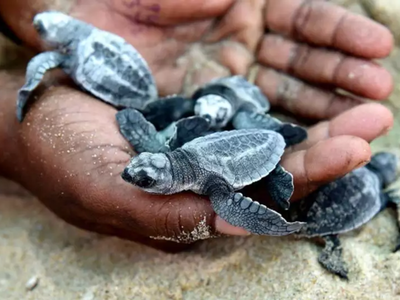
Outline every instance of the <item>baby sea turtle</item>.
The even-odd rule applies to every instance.
[[[152,123],[146,120],[142,113],[134,109],[128,108],[117,112],[116,119],[121,133],[134,149],[136,153],[148,152],[153,153],[163,153],[172,151],[190,141],[207,133],[209,129],[209,123],[203,118],[195,116],[184,118],[176,122],[171,123],[169,126],[160,131],[158,131]]]
[[[209,196],[214,210],[222,218],[234,226],[241,227],[254,234],[282,236],[297,232],[304,224],[300,222],[288,222],[278,213],[236,191],[273,173],[277,169],[284,171],[275,173],[274,183],[277,189],[289,178],[293,181],[292,176],[281,167],[277,167],[285,148],[285,144],[282,136],[274,131],[255,129],[235,130],[218,132],[197,138],[170,152],[162,153],[142,153],[132,158],[129,164],[122,173],[122,178],[126,181],[149,193],[168,195],[190,190],[198,194]]]
[[[266,113],[270,108],[269,102],[258,87],[250,83],[243,76],[237,75],[215,79],[198,89],[193,95],[191,100],[180,96],[173,97],[152,103],[152,107],[144,113],[146,119],[153,123],[158,128],[160,128],[160,122],[165,123],[175,121],[170,117],[174,114],[182,116],[183,115],[194,114],[204,118],[210,122],[211,129],[219,130],[226,127],[229,123],[236,129],[244,129],[261,128],[276,131],[283,135],[287,146],[298,144],[307,138],[307,133],[304,128],[291,124],[282,122]],[[171,113],[163,117],[155,118],[159,111],[167,111]],[[190,101],[195,102],[193,105],[189,105]]]
[[[43,41],[55,50],[41,53],[34,57],[27,66],[26,83],[18,92],[17,109],[17,119],[22,122],[24,115],[24,108],[32,91],[38,86],[46,71],[55,68],[61,68],[82,88],[102,100],[117,107],[130,107],[142,110],[149,102],[157,100],[158,96],[155,81],[146,62],[136,49],[119,36],[99,29],[89,24],[56,11],[48,11],[37,14],[34,18],[33,25]]]
[[[369,221],[390,203],[399,204],[400,199],[394,190],[383,192],[383,190],[396,179],[397,169],[397,160],[395,155],[387,152],[381,152],[374,155],[367,165],[351,172],[339,179],[323,186],[305,198],[291,205],[289,212],[289,219],[306,222],[306,224],[297,235],[308,237],[322,237],[325,241],[325,247],[319,256],[318,260],[321,265],[329,271],[343,278],[348,279],[348,269],[342,258],[342,249],[338,235],[355,229],[363,225]]]
[[[180,147],[196,138],[213,133],[211,129],[208,121],[201,117],[195,116],[185,118],[173,123],[169,126],[161,131],[157,131],[154,125],[145,119],[141,113],[134,109],[125,109],[120,111],[116,115],[117,123],[119,124],[120,132],[135,150],[139,154],[143,152],[158,153],[163,153],[172,151]],[[278,165],[267,178],[264,183],[272,199],[279,205],[286,210],[289,208],[290,204],[289,200],[293,193],[294,187],[291,175]],[[279,187],[276,183],[279,182]]]

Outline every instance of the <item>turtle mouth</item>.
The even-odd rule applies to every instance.
[[[207,114],[201,116],[209,123],[212,123],[212,119],[211,115]]]

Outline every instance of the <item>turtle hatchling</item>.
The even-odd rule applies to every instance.
[[[236,76],[225,77],[213,80],[201,87],[193,94],[192,99],[193,106],[189,105],[191,100],[180,96],[170,97],[161,101],[151,102],[151,108],[144,112],[146,119],[150,121],[158,128],[166,120],[171,123],[170,115],[187,115],[191,113],[204,118],[209,121],[211,129],[220,130],[225,127],[230,123],[236,129],[247,129],[258,128],[276,131],[284,136],[287,147],[301,142],[307,138],[307,133],[305,129],[296,125],[282,122],[266,113],[270,108],[269,102],[258,87],[247,81],[243,76],[235,75]],[[159,117],[158,111],[166,111],[170,112],[167,116]]]
[[[390,203],[399,205],[400,199],[396,190],[383,191],[388,185],[395,181],[397,172],[397,159],[394,154],[387,152],[381,152],[374,155],[368,164],[351,172],[339,179],[323,186],[305,198],[291,205],[288,219],[305,222],[305,224],[297,235],[307,237],[322,237],[325,241],[325,247],[318,257],[319,263],[330,272],[348,280],[348,268],[342,257],[342,249],[338,235],[355,229],[367,223]]]
[[[277,167],[285,147],[284,138],[279,134],[271,130],[249,129],[247,130],[234,130],[217,132],[197,138],[170,152],[162,153],[142,153],[132,159],[121,175],[125,181],[132,184],[149,193],[168,195],[190,190],[198,194],[209,196],[214,211],[222,218],[234,226],[241,227],[254,234],[279,236],[291,234],[300,230],[305,223],[296,221],[288,222],[278,213],[236,191],[259,180],[272,174],[274,170],[278,169],[282,172],[276,172],[274,183],[277,189],[289,178],[292,186],[293,176],[282,168]]]
[[[147,121],[141,113],[134,109],[125,109],[120,111],[116,115],[117,123],[119,124],[120,132],[135,150],[138,153],[146,152],[155,153],[163,153],[172,151],[197,138],[209,134],[213,133],[210,129],[210,123],[201,117],[195,116],[185,118],[173,123],[169,126],[161,131],[157,131],[155,127],[151,122]],[[286,172],[280,165],[277,165],[264,182],[265,187],[268,191],[272,199],[281,207],[287,210],[290,205],[290,198],[294,191],[293,179],[290,173]]]
[[[213,80],[208,83],[197,90],[192,97],[196,101],[195,108],[195,114],[209,120],[213,128],[224,128],[229,121],[235,129],[246,129],[261,128],[276,131],[284,137],[286,146],[290,146],[301,142],[307,138],[307,133],[304,128],[291,124],[282,122],[266,113],[271,108],[268,100],[257,86],[248,82],[243,76],[237,75],[235,76],[225,77]]]
[[[190,141],[207,133],[209,129],[209,123],[203,118],[195,116],[188,117],[172,123],[167,127],[160,131],[158,131],[152,123],[145,119],[142,113],[132,108],[128,108],[117,112],[116,119],[121,133],[134,149],[138,153],[146,152],[155,153],[163,153],[172,151]]]
[[[41,53],[31,59],[27,67],[25,85],[18,91],[17,108],[17,119],[22,122],[24,115],[24,109],[31,93],[38,86],[46,71],[55,68],[60,68],[72,78],[78,86],[102,100],[117,107],[127,107],[142,109],[151,101],[157,100],[158,96],[155,81],[146,62],[136,49],[122,38],[114,34],[99,29],[89,24],[57,11],[46,11],[36,15],[33,20],[33,25],[43,41],[54,50]]]

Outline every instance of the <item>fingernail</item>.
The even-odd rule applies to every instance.
[[[231,225],[218,216],[217,215],[215,223],[215,227],[217,231],[223,234],[239,236],[246,236],[250,235],[250,233],[244,229],[239,227],[234,227],[236,226]]]
[[[371,161],[369,160],[365,160],[361,162],[353,169],[357,169],[363,167],[369,163]]]

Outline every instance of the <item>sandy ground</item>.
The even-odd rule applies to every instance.
[[[233,238],[204,241],[191,252],[170,255],[134,243],[81,231],[61,221],[43,207],[39,201],[11,182],[0,178],[0,299],[85,299],[264,299],[400,299],[400,253],[391,254],[397,235],[394,210],[387,209],[370,223],[356,231],[342,236],[345,260],[350,264],[350,282],[343,281],[327,273],[319,265],[316,259],[321,247],[310,240],[298,240],[292,237],[278,238],[259,237]],[[373,143],[373,150],[389,150],[400,152],[400,84],[398,84],[388,104],[396,114],[395,127],[389,134]],[[391,26],[390,16],[399,17],[400,11],[381,9],[390,2],[400,2],[391,0],[387,1],[360,1],[376,12],[374,17]],[[382,62],[394,73],[396,82],[400,82],[400,53],[396,48],[391,57]],[[362,14],[361,6],[353,1],[337,1]],[[27,290],[27,284],[35,288]]]

